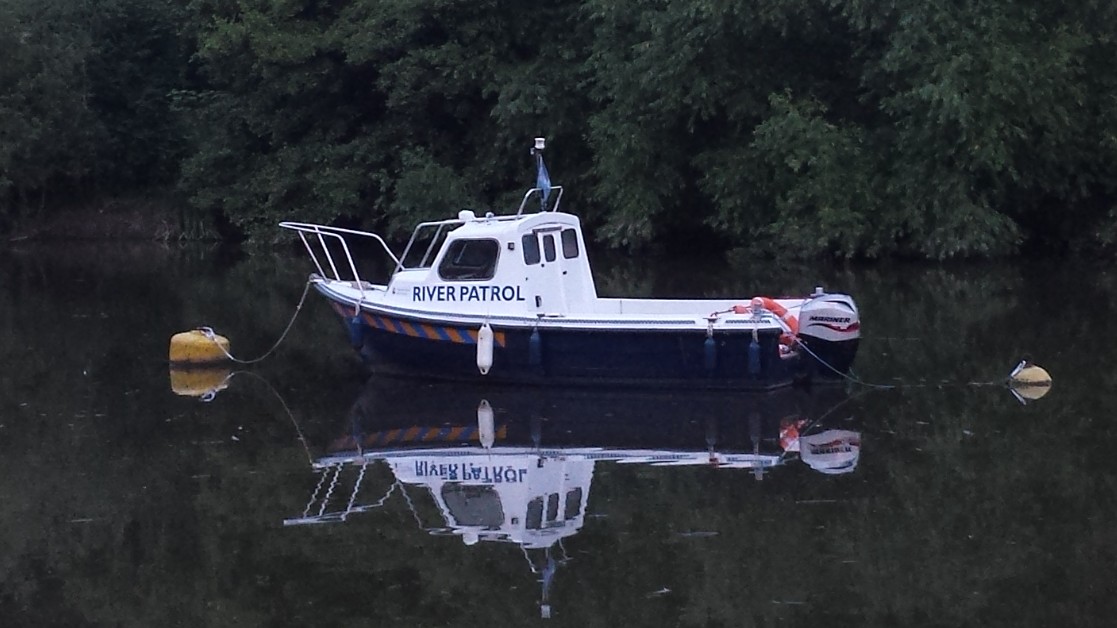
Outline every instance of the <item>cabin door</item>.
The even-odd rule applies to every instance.
[[[565,287],[566,270],[564,266],[565,260],[560,250],[560,226],[541,228],[523,236],[523,245],[524,259],[527,266],[527,292],[533,301],[535,311],[542,314],[565,314],[567,310]]]

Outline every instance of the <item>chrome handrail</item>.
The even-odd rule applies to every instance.
[[[422,222],[416,226],[401,256],[395,255],[383,238],[375,233],[317,224],[287,221],[279,223],[280,227],[293,230],[297,232],[316,266],[320,275],[326,278],[327,274],[313,247],[308,240],[308,234],[316,237],[334,278],[341,281],[337,266],[326,244],[326,238],[333,238],[339,241],[345,254],[354,279],[360,287],[361,280],[358,274],[351,254],[345,236],[355,236],[371,238],[377,241],[395,264],[394,273],[405,269],[404,262],[422,230],[432,227],[437,227],[437,231],[424,254],[420,267],[428,263],[434,245],[445,228],[460,225],[467,221],[460,218],[451,218],[443,220]],[[494,216],[490,213],[481,218],[474,218],[482,220],[514,220],[522,216],[529,199],[536,195],[542,195],[543,188],[531,188],[525,194],[515,215]],[[559,209],[564,189],[562,185],[549,188],[549,193],[554,193],[554,203],[547,211],[556,213]]]
[[[521,202],[518,210],[515,216],[521,216],[528,201],[536,193],[542,194],[542,188],[530,188],[525,194]],[[550,188],[550,192],[557,192],[553,207],[547,211],[557,212],[559,209],[563,192],[563,186],[553,186]]]
[[[336,239],[340,244],[345,256],[349,271],[363,301],[365,297],[364,283],[358,272],[346,236],[370,237],[379,243],[398,268],[401,264],[400,260],[391,250],[381,236],[374,233],[336,227],[306,223],[285,221],[280,223],[280,227],[296,231],[312,259],[321,277],[344,281],[327,244],[328,239]],[[311,243],[311,239],[316,239],[330,271],[328,275],[314,247]]]

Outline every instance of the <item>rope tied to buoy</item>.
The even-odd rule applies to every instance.
[[[295,310],[282,333],[272,346],[262,356],[252,359],[241,359],[232,355],[228,348],[228,342],[223,340],[211,327],[203,326],[195,329],[207,338],[230,360],[239,364],[248,365],[260,362],[267,358],[278,349],[289,333],[304,304],[313,281],[308,280],[305,285],[301,296]]]
[[[973,381],[963,384],[976,387],[991,386],[1006,386],[1016,399],[1023,404],[1037,400],[1047,394],[1052,385],[1052,379],[1046,370],[1026,359],[1020,361],[1014,369],[1005,377],[996,380],[983,382]],[[798,347],[808,353],[817,361],[838,376],[855,385],[881,390],[904,388],[925,388],[935,385],[924,383],[914,384],[910,383],[882,384],[865,381],[850,373],[841,372],[815,353],[805,343],[799,343]],[[936,385],[940,387],[950,384],[947,381]]]

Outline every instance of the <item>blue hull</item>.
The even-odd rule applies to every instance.
[[[532,384],[665,386],[742,390],[766,390],[790,385],[813,374],[822,379],[833,371],[813,365],[813,360],[796,355],[781,357],[778,333],[759,333],[754,347],[752,332],[715,332],[710,340],[705,332],[541,330],[531,330],[494,327],[493,366],[487,375],[481,375],[477,366],[476,329],[424,323],[395,316],[365,314],[354,320],[351,307],[333,304],[347,326],[351,342],[373,371],[455,381]],[[852,353],[856,347],[839,347]]]

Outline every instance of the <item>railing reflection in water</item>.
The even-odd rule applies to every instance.
[[[600,462],[661,467],[697,466],[747,472],[758,481],[782,466],[801,463],[823,475],[847,474],[856,470],[861,450],[861,435],[843,390],[833,387],[813,391],[791,388],[760,394],[692,394],[638,391],[610,392],[585,389],[539,390],[491,389],[374,379],[368,383],[351,409],[345,432],[326,446],[325,453],[311,459],[317,478],[302,513],[283,522],[289,526],[341,523],[398,499],[407,505],[419,528],[435,536],[457,536],[468,546],[484,541],[518,545],[542,588],[540,610],[544,617],[550,616],[550,588],[558,568],[569,560],[563,542],[584,527],[596,465]],[[373,487],[369,474],[371,465],[385,465],[393,478],[387,486]],[[439,521],[424,521],[418,501],[434,505]]]

